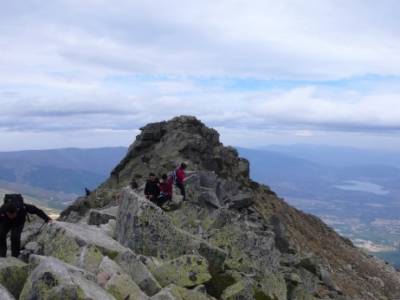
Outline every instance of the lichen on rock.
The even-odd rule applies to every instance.
[[[212,300],[216,298],[214,298],[208,295],[195,290],[196,289],[188,289],[172,284],[162,289],[161,291],[151,298],[151,300]]]
[[[25,282],[28,276],[28,270],[29,266],[25,263],[20,260],[13,257],[7,258],[0,258],[0,285],[4,288],[8,290],[14,297],[18,299]]]
[[[161,290],[161,286],[160,285],[153,275],[139,257],[131,251],[127,249],[127,251],[118,255],[115,260],[124,271],[131,276],[131,277],[147,295],[151,296],[155,294]]]
[[[116,257],[120,253],[126,251],[126,248],[122,246],[110,237],[103,231],[95,226],[91,226],[83,224],[75,224],[64,222],[58,222],[46,227],[38,238],[38,241],[41,246],[41,250],[39,254],[55,257],[67,263],[77,266],[84,267],[85,262],[89,263],[88,268],[92,268],[91,264],[99,260],[100,254],[108,256],[112,258]],[[84,252],[82,255],[82,248]]]
[[[158,257],[162,259],[172,259],[187,254],[197,253],[203,256],[216,268],[222,268],[226,255],[224,251],[204,241],[173,225],[170,219],[160,208],[136,193],[125,189],[121,194],[121,204],[118,216],[116,231],[116,239],[139,254],[150,256]]]
[[[115,300],[115,298],[99,287],[95,282],[95,276],[87,271],[69,265],[55,258],[49,257],[34,257],[31,259],[36,259],[38,264],[31,273],[21,293],[20,300],[27,300],[36,299],[45,300],[72,299],[81,300],[94,299]]]
[[[104,256],[101,252],[96,246],[90,245],[85,245],[80,251],[79,262],[78,260],[77,266],[86,270],[93,273],[97,273],[96,272],[104,257]]]
[[[137,283],[133,281],[131,277],[123,271],[122,267],[117,264],[116,262],[105,256],[101,262],[98,269],[98,274],[107,274],[107,279],[101,284],[105,290],[106,290],[111,294],[118,300],[133,299],[143,300],[148,298],[144,292],[140,288]]]
[[[211,275],[209,272],[209,266],[207,260],[200,256],[196,255],[185,255],[166,262],[161,265],[161,266],[154,270],[154,275],[158,281],[162,286],[166,286],[170,284],[174,284],[183,287],[193,287],[205,283],[211,279]]]

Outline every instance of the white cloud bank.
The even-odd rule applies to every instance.
[[[322,142],[321,132],[356,132],[372,136],[379,135],[397,137],[400,127],[400,38],[400,5],[398,1],[334,1],[178,1],[101,1],[58,0],[49,2],[29,0],[1,2],[0,7],[0,127],[3,138],[0,150],[21,146],[17,137],[27,136],[26,141],[39,138],[45,147],[58,136],[70,137],[61,141],[86,146],[77,136],[88,132],[94,132],[91,142],[96,145],[116,142],[110,136],[135,129],[147,122],[163,119],[182,114],[196,115],[209,124],[220,127],[232,137],[237,136],[233,143],[240,143],[244,133],[251,129],[256,135],[253,140],[259,142],[264,131],[276,131],[269,138],[280,136],[282,130],[288,133],[288,138],[307,138]],[[261,81],[261,87],[245,87],[243,81],[252,83]],[[353,82],[368,78],[361,85]],[[100,142],[103,133],[107,142]]]

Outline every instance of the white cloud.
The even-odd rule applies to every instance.
[[[340,91],[332,95],[321,93],[314,87],[306,87],[292,90],[278,95],[274,95],[254,108],[254,114],[277,123],[284,123],[296,125],[303,124],[303,126],[314,126],[322,128],[342,130],[359,130],[363,131],[384,129],[382,130],[400,130],[400,92],[373,94],[364,95],[360,93]]]
[[[318,138],[317,130],[397,133],[400,128],[400,91],[397,87],[400,80],[400,4],[394,0],[378,1],[366,0],[342,1],[328,0],[242,1],[151,1],[143,2],[123,0],[113,2],[102,0],[58,0],[47,3],[34,0],[1,2],[0,10],[0,129],[19,136],[18,132],[52,134],[60,133],[114,130],[118,132],[135,129],[147,122],[170,118],[175,115],[190,114],[198,116],[209,124],[243,132],[248,129],[259,133],[263,130],[287,130],[292,138]],[[274,79],[278,87],[242,89],[240,80]],[[362,88],[351,86],[352,79],[366,76],[375,77]],[[278,86],[284,80],[290,80],[293,86]],[[327,85],[319,85],[318,81],[328,81]],[[239,81],[238,86],[232,87],[231,82]],[[384,78],[396,78],[391,83]]]
[[[399,40],[399,4],[394,1],[355,1],[343,3],[339,1],[243,1],[225,1],[192,2],[182,1],[157,1],[143,2],[121,1],[114,3],[103,1],[55,1],[45,5],[32,0],[29,11],[20,8],[26,3],[15,4],[7,10],[3,6],[1,34],[2,64],[11,64],[37,71],[48,72],[54,67],[61,66],[63,71],[76,71],[92,74],[94,69],[102,74],[113,72],[173,74],[187,76],[251,76],[259,78],[341,78],[367,74],[400,75]]]
[[[214,126],[260,128],[290,128],[304,134],[313,129],[368,132],[373,131],[400,131],[400,125],[400,102],[400,92],[395,91],[365,93],[338,89],[328,91],[315,86],[298,87],[289,90],[257,91],[236,91],[220,88],[211,89],[192,82],[175,80],[163,81],[135,82],[134,96],[127,92],[104,88],[100,91],[76,93],[66,92],[62,95],[42,94],[32,95],[21,92],[17,94],[7,93],[0,94],[1,109],[0,114],[0,127],[12,130],[65,130],[94,129],[134,129],[148,122],[171,118],[176,115],[186,114],[195,115]]]

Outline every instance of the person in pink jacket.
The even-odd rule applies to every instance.
[[[187,166],[185,163],[181,163],[181,164],[175,171],[175,184],[177,188],[179,188],[180,191],[183,197],[183,201],[186,201],[186,195],[185,191],[184,182],[186,177],[185,170]]]
[[[160,194],[158,198],[157,205],[159,205],[161,207],[166,203],[172,200],[173,190],[173,180],[171,176],[169,178],[166,173],[162,175],[162,180],[159,185],[160,189]]]

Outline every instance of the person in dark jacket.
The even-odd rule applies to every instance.
[[[12,256],[17,257],[19,256],[20,252],[21,232],[22,233],[26,220],[27,214],[34,214],[38,216],[43,219],[47,223],[53,220],[42,210],[33,205],[23,203],[23,208],[19,208],[13,203],[6,203],[0,207],[0,257],[6,257],[7,249],[7,245],[6,240],[8,232],[12,231],[11,232],[11,250]]]
[[[157,205],[161,207],[163,205],[167,202],[172,200],[173,188],[173,180],[171,176],[169,178],[166,173],[162,175],[162,180],[159,185],[160,189],[160,194],[158,198]]]
[[[155,174],[150,172],[149,177],[146,183],[144,193],[146,198],[155,203],[157,203],[157,200],[160,193],[159,182],[159,181]]]
[[[186,178],[185,170],[187,166],[185,163],[182,163],[175,171],[175,184],[176,186],[180,191],[183,197],[183,201],[186,201],[186,195],[185,191],[184,182]]]

